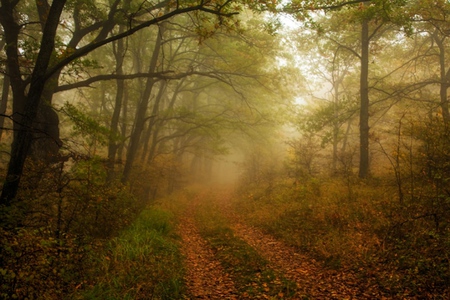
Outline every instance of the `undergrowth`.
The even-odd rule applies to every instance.
[[[136,221],[127,229],[123,231],[120,235],[109,242],[104,252],[100,256],[92,257],[93,263],[96,267],[94,272],[90,275],[91,281],[85,289],[73,297],[79,299],[181,299],[184,291],[182,258],[178,248],[177,238],[174,234],[173,216],[166,211],[158,208],[150,208],[143,211]]]
[[[261,186],[240,191],[239,199],[234,204],[236,209],[251,223],[280,238],[304,252],[323,262],[324,266],[335,269],[351,269],[357,273],[363,282],[377,285],[388,295],[395,297],[421,297],[437,299],[448,299],[450,284],[450,233],[447,225],[449,218],[448,213],[440,212],[440,226],[438,231],[433,219],[433,211],[428,208],[426,203],[421,203],[416,199],[398,201],[395,189],[388,181],[377,180],[360,182],[355,181],[350,187],[344,180],[330,179],[322,182],[316,179],[311,179],[299,184],[283,182],[265,189]]]
[[[126,187],[115,182],[110,184],[105,181],[106,173],[98,159],[77,162],[69,171],[64,171],[64,163],[58,168],[39,169],[34,164],[27,167],[31,169],[24,185],[29,188],[21,190],[19,197],[11,207],[0,207],[0,299],[179,299],[183,291],[183,269],[177,241],[173,227],[174,217],[168,210],[156,205],[149,206],[146,199],[136,198]],[[33,183],[40,186],[33,189]]]

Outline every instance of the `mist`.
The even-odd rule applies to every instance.
[[[450,178],[449,33],[450,4],[445,0],[427,1],[374,0],[370,1],[190,1],[165,2],[32,1],[2,1],[0,9],[0,72],[2,91],[0,102],[0,299],[450,299],[450,191],[448,184]]]

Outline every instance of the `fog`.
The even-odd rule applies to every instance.
[[[0,184],[0,299],[388,299],[450,299],[450,189],[450,94],[450,2],[444,0],[422,1],[387,0],[355,1],[175,1],[21,1],[0,1]]]

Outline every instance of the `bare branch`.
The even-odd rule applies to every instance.
[[[202,5],[197,5],[190,7],[177,9],[158,17],[155,17],[151,20],[142,23],[124,32],[110,37],[100,41],[95,41],[89,44],[74,51],[73,53],[62,59],[55,65],[50,69],[47,72],[44,78],[47,79],[53,74],[73,61],[77,59],[86,55],[94,50],[112,42],[132,35],[138,31],[145,28],[150,26],[155,25],[172,17],[181,14],[196,11],[201,11],[225,17],[230,17],[239,13],[223,13],[219,11],[207,8]]]
[[[71,84],[62,85],[56,88],[54,92],[61,92],[77,88],[85,87],[89,87],[93,83],[106,80],[130,80],[138,78],[154,78],[158,80],[175,80],[194,75],[202,76],[211,78],[216,79],[229,85],[232,86],[232,83],[224,79],[223,75],[234,75],[243,77],[254,77],[228,72],[204,72],[192,71],[179,73],[172,71],[163,71],[165,72],[149,73],[145,73],[125,74],[121,75],[115,74],[107,74],[95,76],[87,79],[83,81],[76,82]]]

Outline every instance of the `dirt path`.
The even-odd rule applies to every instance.
[[[263,233],[261,231],[243,224],[235,222],[232,227],[236,235],[253,247],[264,257],[269,261],[274,269],[283,274],[288,279],[296,283],[298,288],[295,299],[366,299],[381,299],[381,297],[376,291],[372,291],[360,288],[354,275],[321,268],[319,264],[310,258],[296,252],[294,248],[288,246],[282,242],[277,240],[271,236]]]
[[[208,199],[217,203],[217,207],[229,221],[229,225],[235,235],[257,250],[259,254],[269,262],[272,269],[280,273],[287,279],[296,283],[297,287],[296,293],[291,299],[385,299],[375,287],[363,285],[356,275],[348,271],[336,271],[323,268],[319,263],[307,256],[300,253],[293,248],[256,228],[250,226],[234,212],[230,204],[229,198],[225,193]],[[186,281],[190,299],[240,299],[235,285],[230,275],[225,273],[207,242],[201,237],[193,218],[194,212],[197,208],[196,203],[201,200],[197,199],[193,200],[184,218],[180,221],[179,232],[183,241],[182,251],[186,258],[186,266],[187,270]]]
[[[224,272],[220,264],[215,258],[213,252],[204,239],[200,235],[192,219],[188,215],[181,220],[178,230],[183,242],[181,250],[186,259],[186,283],[189,296],[189,299],[238,299],[235,286],[229,275]]]
[[[262,256],[268,260],[273,268],[282,274],[288,279],[296,283],[298,288],[294,299],[385,299],[376,287],[362,285],[361,281],[352,273],[348,271],[341,272],[323,268],[319,263],[307,256],[299,253],[296,249],[269,235],[256,228],[246,225],[244,221],[232,210],[229,197],[225,194],[216,199],[222,211],[230,221],[230,225],[237,236],[256,249]]]

